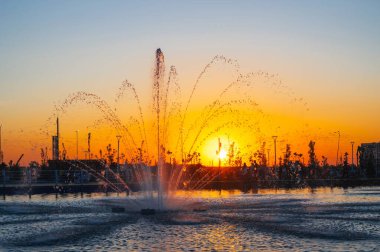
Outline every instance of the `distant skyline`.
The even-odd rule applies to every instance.
[[[341,131],[341,152],[351,152],[351,142],[380,142],[380,119],[378,115],[380,106],[380,1],[14,1],[0,0],[0,123],[2,127],[2,145],[5,161],[17,160],[21,153],[26,153],[22,163],[26,165],[31,160],[39,160],[39,147],[34,146],[37,140],[51,148],[50,138],[38,135],[42,126],[53,135],[54,125],[46,125],[46,121],[57,106],[70,94],[77,91],[85,91],[97,94],[112,104],[121,82],[126,79],[135,84],[143,103],[149,105],[151,94],[151,79],[155,49],[163,48],[168,70],[171,64],[176,66],[183,89],[183,96],[188,97],[193,83],[206,64],[217,54],[237,60],[243,73],[260,70],[277,75],[285,85],[306,102],[309,110],[304,116],[312,127],[310,138],[301,141],[315,140],[317,156],[328,155],[330,164],[335,164],[337,136],[333,132]],[[276,107],[284,107],[269,94],[261,97],[272,115],[293,117],[295,112],[284,115]],[[205,89],[212,91],[220,88],[217,81],[210,80]],[[79,127],[70,121],[66,134],[73,138],[72,128]],[[80,120],[84,117],[79,108],[74,114]],[[214,80],[225,77],[217,72]],[[82,141],[84,146],[86,133],[82,132]],[[307,155],[307,145],[302,152]]]

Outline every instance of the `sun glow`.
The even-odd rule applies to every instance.
[[[221,151],[220,149],[219,158],[223,160],[224,159],[227,157],[227,153],[223,148]]]

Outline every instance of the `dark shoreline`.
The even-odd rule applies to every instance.
[[[219,182],[215,181],[204,187],[200,190],[239,190],[243,192],[256,192],[261,189],[283,189],[287,190],[308,188],[312,189],[323,188],[340,188],[371,187],[380,186],[380,178],[366,179],[359,178],[361,179],[310,179],[304,180],[301,184],[297,184],[289,180],[271,180],[246,182],[240,181],[225,181]],[[92,182],[94,183],[73,184],[54,184],[50,183],[26,184],[11,184],[0,186],[0,195],[6,196],[21,195],[28,195],[31,197],[32,195],[55,194],[61,195],[71,193],[79,193],[83,194],[96,193],[118,193],[102,183]],[[137,184],[131,186],[133,192],[138,192],[140,191]],[[178,188],[179,190],[190,191],[195,189]],[[130,193],[127,191],[122,191],[127,195]]]

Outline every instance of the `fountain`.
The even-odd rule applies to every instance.
[[[115,133],[124,146],[137,181],[139,185],[139,191],[144,192],[144,197],[141,201],[134,200],[133,204],[138,204],[142,214],[151,214],[157,211],[164,211],[179,207],[172,204],[175,200],[176,190],[183,189],[198,190],[204,188],[216,179],[220,180],[220,171],[201,167],[190,176],[186,172],[197,153],[212,139],[217,139],[224,132],[233,132],[251,137],[250,141],[262,142],[265,137],[261,129],[262,121],[271,119],[251,96],[247,90],[261,82],[278,92],[290,97],[289,100],[299,105],[302,100],[295,98],[291,90],[284,86],[278,77],[261,71],[249,73],[244,75],[240,73],[237,62],[222,56],[215,56],[202,70],[191,89],[189,97],[183,105],[180,99],[181,89],[178,83],[176,67],[171,66],[166,77],[165,72],[165,58],[161,49],[156,49],[155,56],[152,90],[152,116],[145,118],[143,108],[135,86],[126,80],[122,84],[117,95],[115,102],[119,103],[125,95],[131,95],[135,108],[135,116],[131,116],[128,123],[123,123],[118,111],[97,95],[85,92],[77,92],[71,95],[60,105],[56,107],[56,112],[50,119],[59,116],[63,116],[72,105],[79,103],[84,103],[94,107],[101,113],[101,119],[94,122],[93,128],[103,125],[108,125]],[[228,82],[215,99],[208,103],[195,114],[191,107],[203,80],[216,64],[232,67],[232,81]],[[104,181],[114,190],[120,192],[124,190],[132,191],[129,185],[119,175],[110,170],[115,180],[123,187],[119,188],[103,175],[95,174],[99,179]],[[252,146],[241,144],[240,149],[235,151],[241,154],[239,162]],[[93,174],[97,172],[88,166],[75,160],[76,165]],[[166,159],[170,154],[170,164]],[[227,143],[234,148],[234,143]],[[221,144],[219,139],[219,153]]]

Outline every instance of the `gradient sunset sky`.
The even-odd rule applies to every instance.
[[[335,163],[337,139],[336,131],[341,131],[341,153],[351,152],[350,142],[380,142],[380,1],[146,1],[22,1],[0,0],[0,122],[3,126],[3,148],[5,161],[16,160],[21,153],[25,154],[22,165],[32,160],[39,160],[40,147],[38,141],[50,148],[50,139],[39,136],[42,126],[53,135],[54,125],[45,125],[55,106],[64,100],[71,92],[84,91],[97,94],[111,103],[121,83],[126,78],[134,84],[144,104],[150,103],[154,52],[159,47],[164,51],[167,66],[176,65],[183,89],[184,98],[189,95],[192,85],[203,68],[216,54],[237,60],[243,73],[260,70],[275,74],[291,90],[293,97],[302,98],[308,109],[302,116],[310,127],[307,138],[299,140],[305,147],[298,150],[296,140],[286,139],[294,146],[294,150],[306,153],[305,141],[316,140],[317,156],[327,155],[330,163]],[[265,112],[278,115],[276,122],[281,124],[282,111],[275,109],[287,107],[281,101],[268,102]],[[80,125],[66,125],[67,147],[73,152],[74,128]],[[260,95],[259,90],[255,94],[263,103],[274,100],[269,91]],[[211,79],[204,90],[210,92],[219,88],[218,82]],[[88,114],[80,114],[80,107],[71,115],[80,121]],[[266,132],[268,136],[278,134],[281,146],[281,132]],[[80,129],[84,146],[86,136],[84,130]],[[216,72],[213,79],[223,78]],[[296,116],[289,107],[289,116]]]

